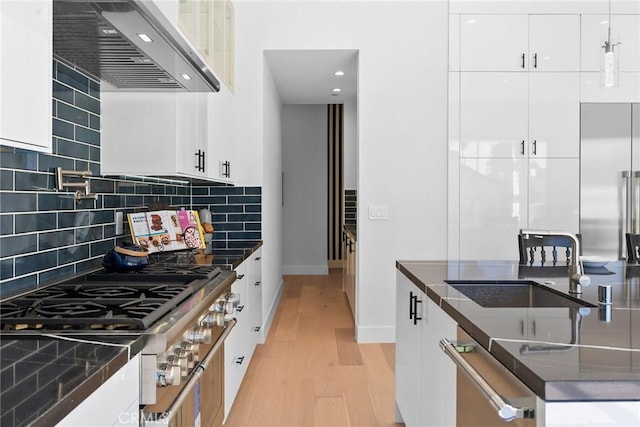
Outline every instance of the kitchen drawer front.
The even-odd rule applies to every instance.
[[[493,389],[514,406],[521,406],[524,400],[530,407],[535,407],[536,401],[536,395],[493,357],[480,345],[473,340],[465,331],[458,327],[457,338],[459,343],[472,343],[475,347],[473,352],[461,354],[486,381],[490,384]],[[461,368],[457,368],[457,427],[494,427],[502,425],[508,425],[522,427],[536,427],[536,419],[517,419],[508,423],[499,418],[496,409],[492,407],[488,400]],[[518,399],[512,402],[511,398]]]

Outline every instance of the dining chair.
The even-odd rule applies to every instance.
[[[532,265],[536,262],[543,266],[546,264],[554,266],[561,265],[569,265],[571,261],[572,239],[563,235],[540,235],[530,234],[528,237],[518,233],[519,259],[520,265]],[[564,253],[564,260],[559,262],[559,249],[561,254]],[[576,234],[577,239],[581,242],[581,234]]]
[[[636,234],[626,233],[625,235],[626,239],[627,257],[627,263],[638,263],[640,259],[640,234]]]

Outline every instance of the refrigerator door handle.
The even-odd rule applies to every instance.
[[[631,232],[631,210],[632,204],[630,203],[631,195],[631,177],[630,171],[622,171],[621,176],[623,182],[622,185],[620,197],[620,217],[621,223],[619,229],[620,231],[619,242],[626,242],[626,238],[625,234]],[[626,257],[626,253],[623,249],[624,244],[619,244],[619,259]]]
[[[629,199],[630,206],[629,210],[631,214],[631,228],[629,229],[629,233],[636,234],[640,234],[640,171],[633,171],[633,180],[631,197]]]

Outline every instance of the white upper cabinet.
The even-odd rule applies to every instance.
[[[529,71],[580,71],[580,15],[529,15]]]
[[[528,80],[527,73],[470,73],[461,73],[460,94],[460,157],[509,157],[524,156],[526,151],[528,112]]]
[[[522,71],[527,69],[528,19],[528,15],[460,15],[460,70],[465,71]]]
[[[33,0],[31,1],[0,1],[0,144],[38,151],[51,152],[52,132],[52,0]]]
[[[574,72],[564,73],[529,73],[529,124],[528,153],[529,157],[541,157],[545,158],[556,157],[579,157],[579,124],[580,106],[579,102],[580,90],[580,84],[579,73]]]
[[[107,175],[122,174],[169,176],[179,176],[187,178],[216,179],[211,173],[207,135],[207,113],[206,94],[195,93],[103,92],[102,97],[102,156],[101,173]]]
[[[621,43],[614,48],[619,56],[619,68],[621,72],[640,72],[640,15],[611,15],[611,35],[613,40]],[[607,37],[609,25],[609,19],[607,15],[583,15],[581,30],[581,70],[597,72],[600,66],[600,60],[603,50],[602,46]]]
[[[476,15],[462,14],[460,18],[460,71],[578,71],[580,66],[580,15]]]
[[[207,95],[207,120],[210,157],[210,175],[217,181],[233,183],[236,170],[234,140],[235,142],[235,127],[234,98],[227,88],[222,88],[220,92],[212,95]]]
[[[579,153],[579,93],[580,81],[578,72],[563,73],[463,72],[460,76],[460,157],[578,157]]]

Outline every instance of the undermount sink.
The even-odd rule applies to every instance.
[[[446,280],[448,284],[482,307],[495,308],[518,307],[557,307],[578,308],[592,305],[565,295],[545,287],[541,286],[534,282],[526,281],[472,281]]]

